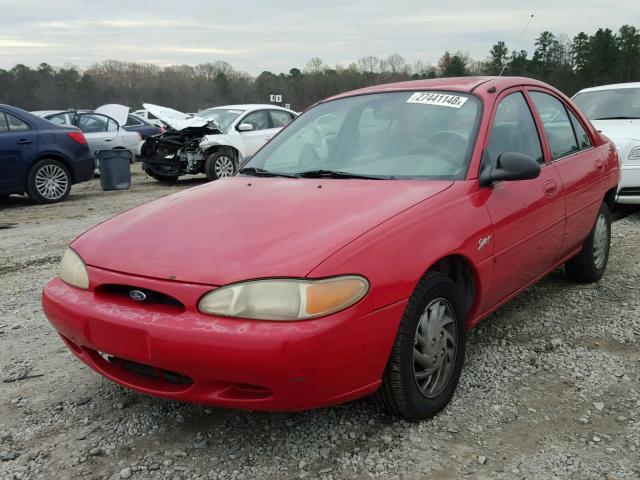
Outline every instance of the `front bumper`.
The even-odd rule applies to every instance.
[[[628,165],[622,164],[621,169],[621,176],[616,199],[617,202],[623,204],[640,204],[640,165]]]
[[[43,290],[42,301],[45,314],[73,353],[90,367],[114,382],[143,393],[165,398],[214,406],[270,411],[302,410],[340,403],[371,394],[378,388],[406,300],[373,312],[367,297],[347,310],[319,319],[296,322],[270,322],[207,316],[196,311],[197,300],[213,287],[130,276],[88,266],[91,283],[88,291],[69,286],[57,278],[49,282]],[[123,295],[103,290],[105,285],[127,285],[162,293],[180,301],[184,307],[166,304],[140,304]]]

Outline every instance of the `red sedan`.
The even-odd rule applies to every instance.
[[[464,359],[466,331],[528,286],[563,264],[571,280],[593,283],[603,275],[610,252],[610,214],[620,174],[616,147],[598,132],[566,96],[546,84],[526,78],[450,78],[376,86],[339,95],[312,106],[248,161],[236,176],[172,195],[119,215],[77,238],[63,256],[59,276],[46,284],[42,299],[45,313],[74,355],[110,380],[148,395],[211,405],[256,410],[299,410],[331,405],[375,393],[384,409],[408,419],[427,418],[445,407],[455,392]]]

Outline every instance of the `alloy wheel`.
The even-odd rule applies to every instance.
[[[35,178],[35,184],[37,192],[43,197],[48,200],[57,200],[63,197],[68,189],[69,181],[67,174],[60,166],[53,164],[43,165],[36,173]]]
[[[234,164],[231,158],[225,155],[217,157],[214,167],[217,178],[221,178],[231,176],[234,172]]]

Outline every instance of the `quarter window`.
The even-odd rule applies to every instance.
[[[267,116],[267,112],[263,110],[264,111],[259,111],[253,112],[247,115],[240,123],[245,123],[253,125],[253,130],[263,130],[269,128],[269,121]]]
[[[23,131],[31,129],[28,124],[16,117],[8,113],[5,113],[8,127],[10,131]]]
[[[530,109],[522,93],[518,92],[506,96],[499,104],[494,120],[487,151],[488,158],[493,166],[497,166],[497,160],[502,153],[513,152],[524,154],[534,159],[539,163],[543,164],[543,158],[540,138]]]
[[[540,115],[551,152],[551,156],[553,160],[561,158],[579,150],[573,128],[564,105],[558,100],[550,95],[541,92],[533,91],[529,93]]]

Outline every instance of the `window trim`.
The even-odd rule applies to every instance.
[[[525,86],[526,95],[534,108],[534,114],[539,122],[544,132],[544,127],[540,116],[538,110],[529,93],[532,92],[537,92],[549,95],[559,101],[564,107],[572,129],[578,150],[569,153],[556,159],[552,158],[550,146],[545,131],[544,136],[544,141],[546,146],[548,158],[548,163],[551,164],[590,150],[595,148],[595,141],[589,129],[585,127],[580,115],[573,110],[566,102],[552,91],[533,86]],[[570,111],[576,118],[589,138],[591,145],[589,148],[579,149],[579,145],[576,132],[570,117],[568,116]]]
[[[5,134],[11,133],[11,131],[9,128],[8,120],[7,120],[6,116],[6,112],[0,110],[0,115],[3,119],[4,117],[5,125],[7,129],[6,131],[0,131],[0,135]]]

